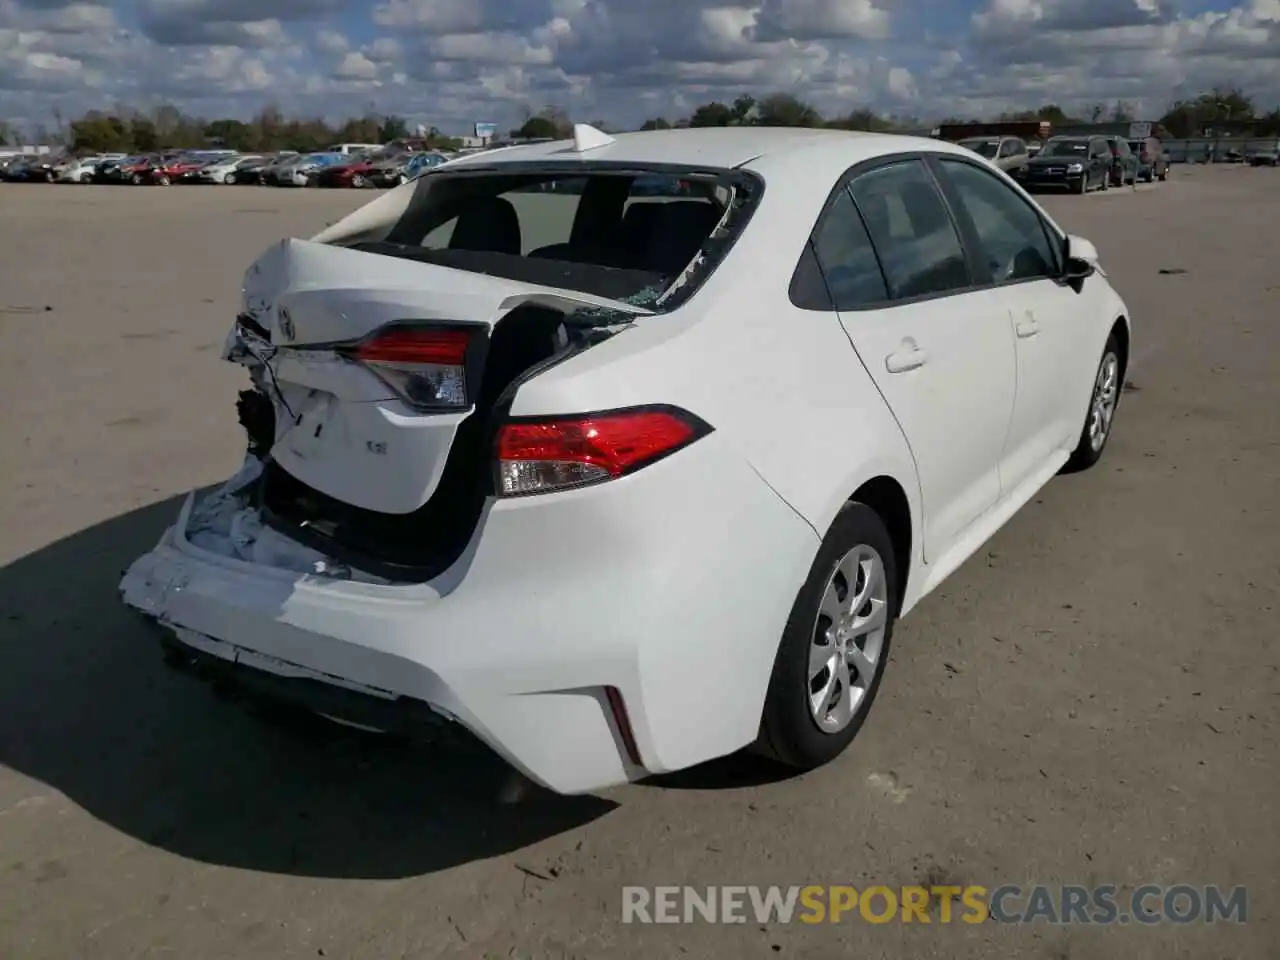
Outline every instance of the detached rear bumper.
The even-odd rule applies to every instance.
[[[192,500],[154,550],[134,563],[120,584],[124,600],[197,652],[189,656],[316,712],[385,730],[441,721],[463,727],[532,779],[560,793],[582,793],[725,755],[755,740],[778,640],[820,540],[814,532],[715,434],[636,475],[593,488],[491,503],[463,557],[429,584],[399,585],[330,578],[240,560],[196,547],[185,536]]]

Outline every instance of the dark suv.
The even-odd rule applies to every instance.
[[[1111,175],[1110,183],[1114,186],[1121,186],[1135,183],[1138,171],[1138,158],[1132,150],[1127,139],[1116,136],[1110,136],[1105,138],[1110,148],[1112,156]]]
[[[1157,180],[1164,181],[1168,179],[1169,167],[1168,157],[1164,152],[1160,141],[1155,136],[1139,140],[1129,140],[1128,144],[1131,150],[1137,157],[1137,179],[1149,183]]]
[[[1015,171],[1014,176],[1027,189],[1057,188],[1083,194],[1094,188],[1105,190],[1109,188],[1112,164],[1112,153],[1107,141],[1103,137],[1075,136],[1057,136],[1049,139],[1038,153],[1019,171]]]

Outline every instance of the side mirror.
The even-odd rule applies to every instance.
[[[1082,280],[1092,275],[1097,271],[1099,263],[1099,257],[1097,249],[1090,241],[1075,235],[1068,235],[1066,243],[1066,280]]]

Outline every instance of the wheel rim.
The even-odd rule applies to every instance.
[[[811,716],[823,733],[836,734],[848,727],[866,701],[880,661],[888,618],[887,581],[883,559],[873,547],[862,543],[849,551],[836,565],[823,592],[810,644],[807,693]]]
[[[1089,436],[1091,448],[1096,452],[1100,450],[1105,442],[1112,424],[1118,393],[1118,379],[1119,365],[1117,356],[1113,353],[1108,353],[1101,363],[1094,388],[1090,411]]]

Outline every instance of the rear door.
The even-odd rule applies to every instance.
[[[926,560],[935,559],[947,550],[979,516],[996,504],[1001,494],[998,465],[1013,408],[1015,363],[1008,311],[992,292],[973,290],[969,267],[958,233],[935,182],[922,158],[893,160],[856,173],[831,206],[818,231],[815,247],[845,328],[859,356],[903,430],[916,462],[924,513],[923,547]],[[851,424],[850,434],[856,443],[857,427]]]

